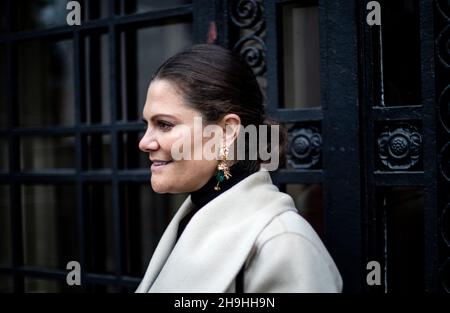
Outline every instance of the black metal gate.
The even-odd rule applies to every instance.
[[[22,15],[32,9],[24,3],[7,0],[0,3],[0,86],[0,291],[134,291],[159,238],[183,196],[169,197],[156,195],[149,190],[147,165],[136,146],[145,127],[139,122],[148,80],[153,69],[171,54],[193,43],[212,42],[238,50],[254,69],[266,97],[268,115],[288,125],[290,149],[286,166],[273,174],[274,181],[294,198],[299,209],[321,236],[340,269],[346,292],[450,291],[450,200],[448,191],[450,186],[449,33],[449,5],[447,1],[415,0],[380,1],[382,26],[369,26],[366,21],[368,1],[300,0],[236,0],[152,1],[138,0],[80,1],[85,17],[81,26],[66,26],[65,20],[46,25],[31,24]],[[82,287],[67,286],[65,264],[72,260],[80,261],[82,271]],[[381,264],[382,285],[369,286],[366,282],[368,261],[377,261]]]
[[[296,198],[300,195],[305,200],[299,201],[298,208],[308,207],[304,214],[323,237],[344,277],[344,290],[374,292],[449,291],[449,271],[448,248],[450,227],[448,214],[448,145],[448,72],[449,68],[448,55],[449,4],[444,1],[380,1],[382,25],[370,26],[365,20],[371,10],[367,5],[370,1],[320,1],[230,1],[231,26],[238,29],[231,37],[234,47],[247,57],[266,86],[267,105],[270,115],[290,126],[290,143],[289,166],[273,174],[277,183]],[[293,103],[286,86],[310,93],[300,78],[293,85],[286,74],[294,64],[288,58],[286,41],[299,39],[306,49],[314,50],[314,35],[320,37],[320,103],[315,103],[316,96],[300,97],[300,103]],[[381,285],[367,285],[366,276],[372,268],[366,268],[369,261],[377,261],[381,267]],[[305,59],[303,71],[310,75],[308,88],[312,88],[316,82],[313,73],[308,72],[308,62],[316,62],[311,54],[304,51],[294,56]],[[285,20],[296,19],[301,23],[294,38],[288,38]],[[318,34],[308,19],[314,15],[314,9],[318,12]],[[309,41],[303,40],[302,27],[307,29]],[[323,201],[310,202],[315,197],[322,197]]]

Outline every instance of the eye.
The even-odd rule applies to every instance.
[[[157,122],[157,126],[164,131],[168,131],[171,130],[171,129],[174,125],[173,124],[162,120],[158,120]]]

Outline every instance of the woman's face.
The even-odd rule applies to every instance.
[[[209,160],[202,158],[198,160],[194,159],[194,146],[202,145],[210,139],[202,137],[203,127],[194,127],[194,117],[201,117],[200,112],[186,105],[182,96],[170,81],[157,79],[150,84],[143,112],[143,119],[147,124],[146,132],[138,145],[141,150],[148,153],[151,161],[151,184],[154,191],[158,193],[173,193],[190,192],[200,189],[216,172],[217,160]],[[171,150],[172,146],[181,140],[191,144],[192,157],[180,159],[172,155]]]

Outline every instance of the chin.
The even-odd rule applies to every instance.
[[[176,187],[178,186],[173,186],[173,185],[163,181],[160,179],[152,179],[151,182],[151,186],[154,192],[158,193],[159,194],[172,193],[176,193],[185,192],[183,191],[178,189],[181,189]]]
[[[160,194],[164,194],[169,193],[163,189],[159,189],[152,186],[152,189],[155,193]]]
[[[169,193],[169,194],[188,193],[193,191],[197,189],[195,188],[190,188],[192,187],[185,184],[175,183],[177,184],[172,184],[162,181],[158,179],[153,180],[152,178],[151,183],[152,190],[156,193],[160,194],[164,194]]]
[[[169,193],[170,192],[170,188],[164,184],[158,181],[154,181],[153,177],[151,180],[151,186],[154,192],[158,193],[159,194]]]

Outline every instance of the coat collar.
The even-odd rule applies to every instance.
[[[182,218],[192,210],[193,206],[190,196],[186,199],[173,218],[163,235],[153,255],[145,275],[136,292],[224,292],[232,282],[248,256],[257,237],[267,224],[276,216],[288,210],[296,210],[291,197],[280,192],[272,183],[269,173],[262,168],[259,172],[254,173],[208,203],[192,217],[178,241],[175,243],[178,226]]]

